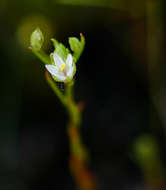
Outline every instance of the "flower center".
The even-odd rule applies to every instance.
[[[64,63],[60,65],[60,70],[61,72],[65,70],[66,66],[66,64]]]

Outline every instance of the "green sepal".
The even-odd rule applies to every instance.
[[[58,79],[54,76],[52,74],[53,79],[57,82],[65,82]]]
[[[68,78],[64,81],[61,80],[56,78],[56,77],[52,75],[52,78],[57,82],[62,82],[67,83],[72,81],[74,79],[72,78]],[[74,75],[73,74],[73,76],[74,76]]]
[[[80,35],[81,39],[79,40],[78,38],[74,37],[70,37],[69,40],[70,47],[73,52],[73,58],[75,64],[81,55],[83,51],[85,44],[85,39],[83,35],[81,33]]]
[[[65,62],[67,57],[67,56],[70,52],[68,48],[66,48],[63,44],[58,42],[57,40],[53,39],[50,40],[53,42],[54,48],[55,48],[54,53],[57,53]]]
[[[44,41],[44,37],[43,34],[39,28],[36,28],[32,33],[30,39],[30,45],[32,49],[36,51],[40,51],[40,50],[42,46]]]
[[[51,64],[54,65],[55,65],[53,55],[53,53],[51,53],[50,56]]]

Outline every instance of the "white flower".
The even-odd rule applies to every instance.
[[[73,58],[71,54],[68,54],[67,58],[65,62],[63,60],[57,53],[53,53],[53,57],[54,65],[45,65],[46,68],[51,74],[52,75],[57,79],[59,80],[57,81],[61,81],[66,82],[67,80],[71,80],[73,78],[74,72]]]

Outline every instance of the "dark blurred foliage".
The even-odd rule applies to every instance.
[[[51,52],[53,48],[49,39],[53,37],[67,45],[67,39],[70,35],[79,37],[80,32],[84,33],[86,40],[85,50],[77,65],[76,84],[75,94],[77,101],[81,100],[86,104],[83,116],[82,137],[90,153],[91,161],[90,167],[97,179],[101,190],[145,190],[145,182],[142,172],[133,154],[133,145],[138,137],[146,133],[152,135],[156,138],[159,145],[163,167],[166,159],[165,150],[165,122],[165,71],[164,36],[160,29],[156,35],[150,30],[147,22],[148,18],[146,7],[146,1],[118,1],[112,8],[111,1],[100,1],[95,7],[95,0],[90,4],[72,3],[63,4],[64,1],[48,0],[24,1],[18,0],[14,1],[0,0],[0,60],[1,64],[0,77],[0,85],[1,89],[0,98],[0,164],[1,168],[0,189],[5,190],[12,190],[19,189],[24,190],[45,189],[49,190],[58,189],[75,189],[75,185],[70,173],[68,166],[69,147],[66,131],[67,116],[62,106],[46,82],[44,74],[45,70],[44,66],[28,49],[30,33],[39,25],[46,37],[45,51]],[[163,57],[149,76],[149,54],[153,60],[154,53],[148,54],[148,32],[161,37],[162,41],[156,49],[160,49]],[[157,12],[160,27],[164,30],[164,2],[158,1],[161,5]],[[160,88],[154,88],[158,93],[158,101],[153,102],[153,92],[150,87],[154,85]],[[153,20],[150,26],[157,26]]]

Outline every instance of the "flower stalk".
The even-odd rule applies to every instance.
[[[67,130],[69,138],[70,147],[70,151],[69,166],[72,174],[76,182],[78,190],[97,190],[97,186],[94,178],[88,168],[89,157],[88,156],[88,152],[82,141],[80,134],[80,127],[82,120],[82,110],[79,105],[74,102],[72,94],[73,94],[73,85],[67,84],[66,85],[67,89],[66,96],[63,95],[60,91],[57,86],[52,79],[49,73],[47,71],[46,74],[46,78],[48,83],[55,93],[61,102],[65,107],[67,111],[69,117],[69,121],[67,126]]]

